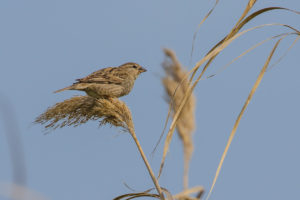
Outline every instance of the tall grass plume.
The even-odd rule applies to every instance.
[[[133,128],[133,124],[130,110],[125,103],[115,98],[105,99],[97,99],[87,96],[76,96],[61,102],[57,103],[53,106],[49,108],[42,114],[36,118],[35,123],[39,123],[45,125],[46,130],[61,128],[67,126],[78,126],[85,123],[90,120],[99,120],[101,125],[109,124],[113,126],[124,128],[125,130],[129,132],[129,129]]]
[[[176,56],[175,52],[169,49],[164,49],[166,59],[163,65],[166,75],[162,80],[166,93],[167,98],[171,105],[171,110],[172,114],[176,113],[185,94],[189,86],[186,78],[187,72],[182,66],[182,65],[178,60]],[[176,127],[179,136],[182,141],[184,150],[184,176],[183,181],[184,189],[188,189],[188,177],[189,165],[190,161],[194,148],[192,134],[195,128],[195,96],[192,94],[187,101],[184,106],[180,114],[180,116],[177,122]]]

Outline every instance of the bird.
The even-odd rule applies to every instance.
[[[77,90],[86,92],[87,95],[94,98],[116,98],[124,96],[128,94],[132,90],[135,81],[138,76],[142,73],[148,71],[138,64],[133,62],[129,62],[116,67],[109,67],[98,70],[83,78],[77,79],[75,83],[70,86],[63,88],[54,92],[55,93],[61,92],[67,90]]]

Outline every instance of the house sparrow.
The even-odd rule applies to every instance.
[[[126,63],[118,67],[109,67],[98,70],[89,75],[84,78],[76,79],[77,82],[70,86],[56,91],[53,93],[57,93],[66,90],[77,90],[84,91],[90,96],[96,98],[107,98],[120,97],[128,94],[132,90],[134,83],[136,79],[142,72],[148,71],[139,65],[140,64],[129,62],[131,63]]]

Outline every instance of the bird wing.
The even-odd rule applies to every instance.
[[[115,84],[119,85],[120,84],[124,81],[124,77],[118,67],[110,67],[102,69],[96,71],[89,75],[83,78],[75,80],[78,82],[76,83],[92,83],[111,84]]]

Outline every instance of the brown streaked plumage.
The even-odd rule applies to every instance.
[[[131,90],[137,77],[143,72],[148,71],[139,65],[140,64],[129,62],[131,63],[126,63],[118,67],[109,67],[98,70],[89,75],[85,77],[80,79],[76,79],[76,82],[72,85],[62,89],[55,91],[54,93],[60,92],[66,90],[77,90],[84,91],[90,96],[96,98],[107,98],[120,97],[128,94]]]

